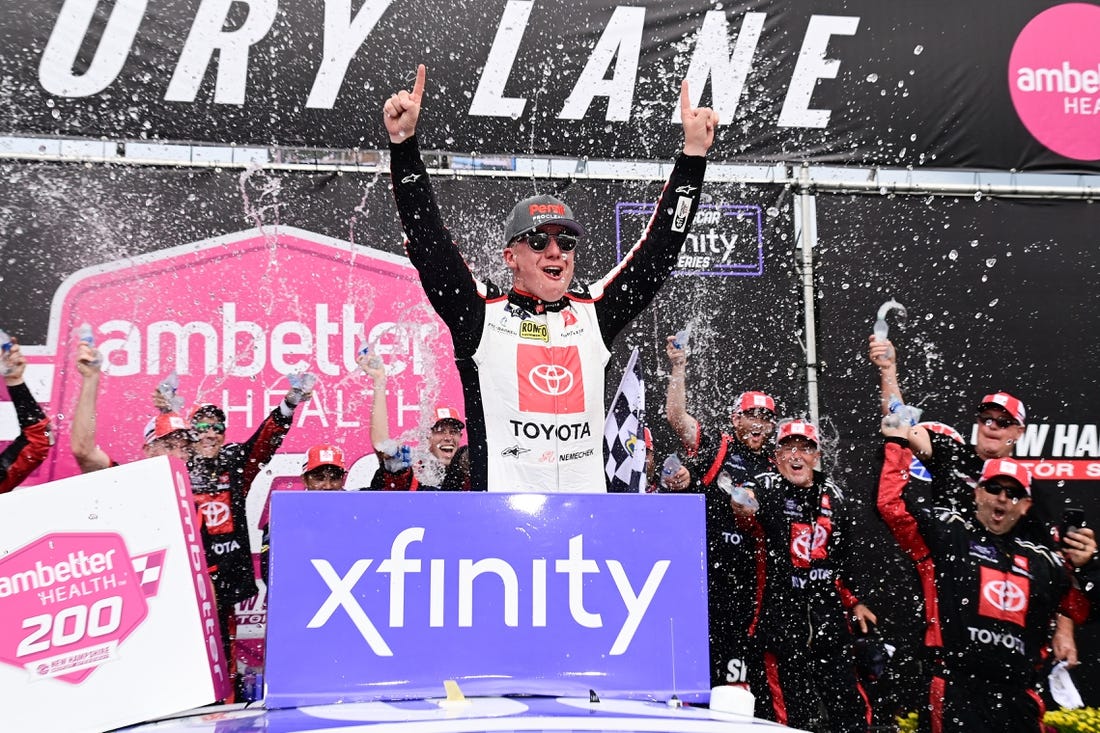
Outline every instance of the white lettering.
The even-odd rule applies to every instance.
[[[306,107],[331,109],[334,105],[350,62],[389,6],[392,0],[367,0],[352,19],[350,0],[325,0],[324,31],[321,64],[306,102]]]
[[[523,113],[526,103],[526,97],[504,97],[503,93],[522,40],[533,5],[533,0],[509,0],[506,5],[468,113],[472,116],[493,116],[517,118]]]
[[[165,95],[165,101],[194,102],[201,83],[216,50],[219,54],[214,99],[215,103],[243,105],[245,100],[249,53],[251,46],[263,39],[274,21],[278,8],[277,0],[203,0],[199,7]],[[247,17],[236,30],[223,30],[232,6],[237,3],[248,5]]]
[[[841,16],[813,15],[810,20],[778,121],[779,127],[823,128],[827,126],[831,114],[830,110],[809,109],[809,105],[818,79],[835,79],[838,73],[841,61],[825,57],[830,38],[834,35],[855,35],[859,22],[859,17]]]
[[[78,75],[74,71],[78,55],[100,3],[83,0],[65,0],[43,52],[39,67],[39,81],[43,89],[53,95],[65,97],[85,97],[104,91],[117,77],[126,61],[147,7],[147,0],[117,0],[109,10],[109,17],[92,59],[85,72]]]
[[[712,92],[712,106],[719,116],[720,121],[730,122],[735,118],[738,106],[767,14],[751,12],[745,14],[732,55],[729,55],[729,31],[724,10],[707,11],[697,40],[686,77],[689,83],[692,105],[698,105],[709,76]],[[682,123],[679,106],[675,105],[671,119],[675,123]]]
[[[608,100],[606,119],[610,121],[629,121],[644,28],[645,8],[618,6],[615,10],[572,91],[566,101],[558,118],[565,119],[582,119],[596,96],[606,96]],[[605,78],[607,70],[614,60],[614,74],[610,80]]]

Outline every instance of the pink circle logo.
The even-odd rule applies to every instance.
[[[1019,118],[1035,139],[1052,151],[1068,158],[1091,161],[1100,159],[1100,41],[1100,6],[1081,3],[1070,3],[1053,7],[1039,14],[1028,23],[1017,38],[1009,60],[1008,79],[1011,97]]]

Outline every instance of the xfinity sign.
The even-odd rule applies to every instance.
[[[702,503],[699,496],[599,495],[548,495],[468,493],[287,492],[273,494],[267,674],[269,704],[286,705],[439,695],[441,679],[457,679],[468,694],[585,694],[592,688],[602,695],[638,697],[703,695],[709,689]]]

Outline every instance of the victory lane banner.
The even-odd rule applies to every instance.
[[[460,7],[436,0],[326,0],[184,0],[180,2],[53,0],[31,3],[0,0],[0,77],[6,81],[0,116],[11,133],[373,149],[386,147],[379,111],[386,97],[409,83],[418,62],[429,65],[428,85],[421,125],[422,144],[459,153],[572,155],[611,158],[646,158],[662,155],[680,140],[677,100],[680,80],[689,79],[694,102],[714,107],[721,120],[712,158],[904,166],[1095,169],[1100,153],[1100,4],[1009,0],[996,5],[938,0],[919,3],[884,3],[877,0],[814,0],[797,4],[771,0],[726,4],[705,0],[610,2],[606,0],[469,0]]]
[[[270,589],[268,607],[266,704],[270,707],[439,696],[443,679],[455,679],[466,695],[585,695],[594,688],[601,697],[702,700],[709,692],[703,503],[700,496],[592,495],[278,492],[272,498]]]
[[[0,496],[0,686],[5,730],[69,733],[106,730],[204,705],[225,697],[230,691],[213,597],[187,472],[181,463],[162,457],[79,476]]]

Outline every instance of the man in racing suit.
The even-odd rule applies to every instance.
[[[704,430],[686,407],[686,368],[688,353],[669,336],[665,347],[671,366],[666,396],[666,417],[682,443],[692,475],[700,477],[696,483],[681,485],[668,481],[660,491],[693,491],[705,494],[707,546],[708,614],[712,686],[747,682],[748,646],[748,629],[760,600],[756,592],[764,587],[763,578],[757,575],[764,569],[755,562],[756,537],[737,525],[726,480],[718,480],[724,471],[731,485],[744,485],[757,475],[774,470],[774,453],[770,441],[775,425],[775,403],[772,397],[760,391],[743,392],[737,399],[731,419],[732,434],[722,430]]]
[[[52,443],[49,420],[23,380],[26,362],[17,343],[13,343],[11,349],[0,358],[6,372],[4,377],[20,428],[20,433],[0,454],[0,494],[7,493],[16,487],[46,459]]]
[[[1059,553],[1018,533],[1019,522],[1031,506],[1030,476],[1026,468],[1009,457],[987,460],[972,494],[976,508],[971,520],[952,510],[937,510],[907,494],[913,453],[909,443],[910,426],[884,421],[882,431],[886,439],[878,502],[881,511],[892,516],[906,551],[914,554],[927,553],[934,562],[938,609],[937,616],[941,658],[929,688],[930,723],[933,733],[952,731],[1011,733],[1015,731],[1034,733],[1042,728],[1043,704],[1035,690],[1041,651],[1048,641],[1055,613],[1063,612],[1080,624],[1087,615],[1088,604],[1074,588]],[[1086,563],[1096,547],[1093,537],[1079,534],[1070,561]]]
[[[842,494],[836,484],[814,469],[821,452],[817,426],[799,419],[780,423],[777,434],[776,463],[778,472],[758,475],[749,485],[760,508],[733,507],[741,523],[758,532],[757,562],[762,564],[765,584],[759,609],[750,626],[756,655],[749,665],[750,687],[756,699],[755,714],[792,727],[836,733],[867,732],[872,712],[857,675],[852,650],[853,639],[846,609],[865,632],[877,619],[843,583],[853,529]],[[818,718],[823,707],[828,721]]]
[[[421,64],[412,92],[403,89],[384,103],[384,119],[390,142],[392,186],[407,241],[408,256],[419,273],[429,300],[450,330],[464,394],[471,459],[471,485],[475,490],[601,492],[606,488],[602,444],[605,369],[614,337],[650,302],[673,269],[698,205],[708,150],[713,141],[718,116],[711,110],[691,108],[686,81],[682,84],[680,106],[686,142],[643,236],[603,279],[589,286],[572,285],[576,243],[584,231],[566,204],[551,196],[536,196],[519,202],[506,220],[503,258],[513,275],[513,287],[507,291],[473,278],[440,216],[415,136],[426,72]]]
[[[225,443],[226,414],[220,407],[209,403],[200,404],[191,411],[190,422],[195,441],[187,465],[201,527],[201,531],[210,577],[213,584],[230,678],[238,682],[233,645],[236,629],[235,604],[258,593],[246,512],[246,498],[261,467],[272,459],[289,429],[296,406],[312,394],[296,388],[290,390],[281,402],[264,420],[252,436],[242,443]]]

